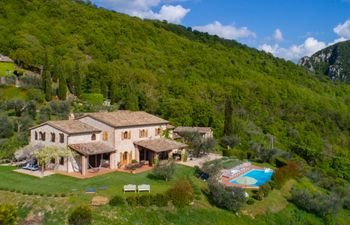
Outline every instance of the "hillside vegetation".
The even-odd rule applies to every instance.
[[[175,125],[200,126],[212,126],[218,138],[223,136],[225,97],[233,100],[233,135],[239,143],[235,148],[248,151],[252,146],[260,145],[268,147],[271,135],[275,136],[275,147],[281,149],[294,152],[303,158],[311,165],[317,165],[328,173],[336,174],[341,178],[350,179],[349,147],[350,113],[350,87],[345,84],[335,84],[324,78],[310,75],[304,68],[232,41],[223,40],[217,37],[197,32],[187,28],[158,21],[146,21],[95,7],[91,5],[69,0],[0,0],[0,52],[13,58],[20,67],[37,71],[44,65],[45,74],[44,91],[56,93],[57,84],[52,88],[47,86],[60,81],[62,87],[67,84],[69,92],[79,96],[83,93],[101,93],[119,107],[134,110],[142,110],[159,115]],[[51,98],[50,93],[46,97]]]

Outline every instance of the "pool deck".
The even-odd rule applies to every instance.
[[[264,170],[265,168],[253,165],[252,165],[245,167],[242,171],[229,177],[221,176],[221,182],[226,186],[234,187],[238,187],[246,189],[259,189],[259,186],[253,186],[241,184],[235,184],[230,182],[231,180],[236,178],[244,174],[249,172],[250,171],[255,169],[258,170]]]

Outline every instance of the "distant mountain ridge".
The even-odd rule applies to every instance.
[[[307,56],[302,58],[299,63],[299,65],[303,66],[312,72],[328,76],[331,79],[335,81],[337,80],[345,82],[350,84],[350,40],[335,44],[319,51],[314,54],[310,57]]]

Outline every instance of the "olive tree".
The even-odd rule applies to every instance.
[[[45,147],[40,150],[34,152],[34,155],[38,162],[38,163],[41,167],[41,169],[42,173],[43,173],[46,167],[50,162],[51,160],[55,160],[56,163],[60,157],[74,157],[75,155],[72,151],[66,148],[46,147]]]
[[[168,161],[159,161],[155,166],[153,169],[152,174],[156,177],[160,179],[162,179],[166,181],[170,180],[175,173],[176,167],[174,160],[170,160]]]

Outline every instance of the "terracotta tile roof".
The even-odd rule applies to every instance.
[[[185,132],[197,132],[203,134],[207,133],[212,131],[210,127],[179,127],[175,128],[174,132],[178,133]]]
[[[92,142],[88,143],[72,144],[70,144],[69,147],[81,154],[86,156],[99,154],[115,152],[116,151],[114,148],[107,145],[101,142]]]
[[[151,150],[155,152],[160,152],[169,151],[175,149],[179,149],[187,147],[187,145],[179,142],[174,141],[169,139],[163,138],[157,138],[159,139],[146,140],[138,141],[133,144],[135,144],[144,148]]]
[[[164,124],[168,124],[168,121],[165,120],[158,117],[142,111],[138,111],[118,110],[120,111],[110,112],[89,113],[82,117],[88,116],[113,127],[119,127],[136,126],[143,125]]]
[[[172,125],[168,124],[166,127],[166,129],[174,129],[176,128]]]
[[[96,128],[82,122],[78,120],[62,120],[58,121],[49,121],[34,127],[33,127],[29,129],[33,129],[44,125],[48,125],[60,130],[65,133],[70,134],[92,133],[101,132],[100,130]]]

